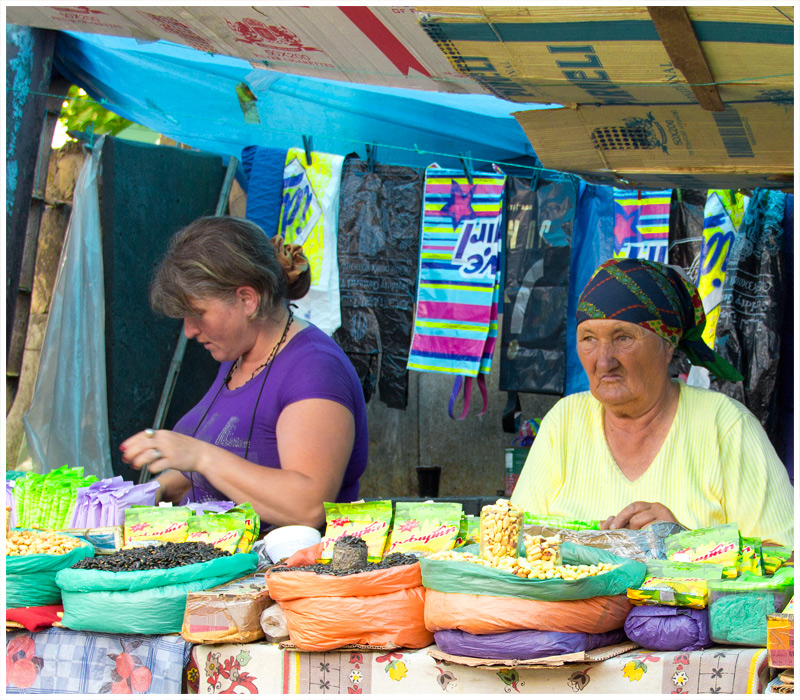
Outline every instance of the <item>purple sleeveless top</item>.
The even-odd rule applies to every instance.
[[[279,415],[286,406],[297,401],[313,398],[329,399],[347,407],[354,416],[355,430],[354,448],[335,502],[349,502],[358,499],[360,477],[366,469],[368,454],[368,433],[365,401],[359,379],[350,361],[334,340],[312,324],[291,338],[275,358],[264,383],[265,370],[241,387],[230,390],[223,383],[233,363],[222,362],[217,377],[202,400],[177,422],[173,431],[211,443],[267,468],[281,468],[275,430]],[[228,499],[199,474],[184,472],[194,485],[182,502],[199,502]],[[252,419],[252,431],[247,448]]]

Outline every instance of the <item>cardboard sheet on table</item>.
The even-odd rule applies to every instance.
[[[517,668],[542,668],[555,667],[573,663],[587,663],[603,661],[620,655],[639,647],[635,642],[625,642],[587,651],[524,660],[512,659],[507,660],[489,659],[484,659],[446,654],[436,646],[428,649],[428,654],[437,660],[467,666],[491,669],[512,667]]]

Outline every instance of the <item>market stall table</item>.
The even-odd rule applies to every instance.
[[[188,661],[191,646],[178,635],[153,636],[137,635],[117,635],[78,631],[54,627],[38,632],[20,631],[7,631],[6,639],[7,659],[6,693],[57,693],[80,694],[117,693],[180,694],[183,669]]]
[[[428,653],[429,649],[385,651],[342,650],[320,653],[281,649],[278,644],[252,643],[248,644],[198,645],[193,648],[187,671],[188,691],[194,693],[245,692],[267,694],[326,694],[379,693],[424,694],[445,691],[451,693],[570,693],[585,690],[591,693],[623,694],[726,693],[762,693],[769,680],[766,649],[739,647],[716,647],[694,652],[652,652],[638,648],[604,661],[566,665],[552,668],[518,669],[476,668],[437,661]]]

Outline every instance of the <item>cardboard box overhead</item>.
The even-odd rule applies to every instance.
[[[245,6],[160,6],[144,7],[116,5],[83,7],[7,6],[6,19],[8,23],[58,30],[96,33],[150,40],[161,39],[189,46],[204,52],[238,57],[253,62],[256,67],[315,77],[377,85],[462,93],[485,93],[477,83],[454,69],[419,25],[415,10],[410,7],[378,6],[249,7]]]
[[[697,105],[649,106],[591,106],[514,113],[544,166],[551,169],[575,173],[592,182],[638,187],[730,188],[785,187],[793,182],[794,146],[794,111],[791,105],[764,103],[746,103],[727,107],[724,112],[709,112]]]
[[[473,78],[496,95],[517,102],[547,102],[563,104],[651,104],[696,103],[696,99],[684,76],[672,63],[646,7],[541,7],[537,6],[437,7],[417,7],[422,25],[457,70]],[[724,103],[752,100],[792,102],[794,81],[793,6],[729,6],[685,7]]]

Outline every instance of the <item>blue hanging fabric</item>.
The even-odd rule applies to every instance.
[[[242,166],[248,179],[247,188],[246,218],[260,226],[266,233],[268,237],[273,237],[278,233],[283,194],[284,169],[286,160],[287,149],[270,148],[259,146],[247,146],[242,150],[241,157]]]
[[[588,380],[579,360],[575,344],[577,322],[576,317],[578,298],[596,268],[614,255],[614,211],[613,188],[608,186],[594,185],[579,181],[579,187],[573,232],[569,284],[569,297],[567,309],[567,345],[565,395],[588,390]]]
[[[426,170],[417,294],[417,311],[408,363],[408,369],[456,375],[448,411],[451,419],[456,398],[463,387],[464,407],[458,419],[465,418],[469,409],[473,377],[476,381],[483,398],[482,416],[488,405],[484,376],[490,371],[497,332],[497,308],[499,299],[504,191],[506,176],[497,168],[492,172],[467,173],[431,166]]]

